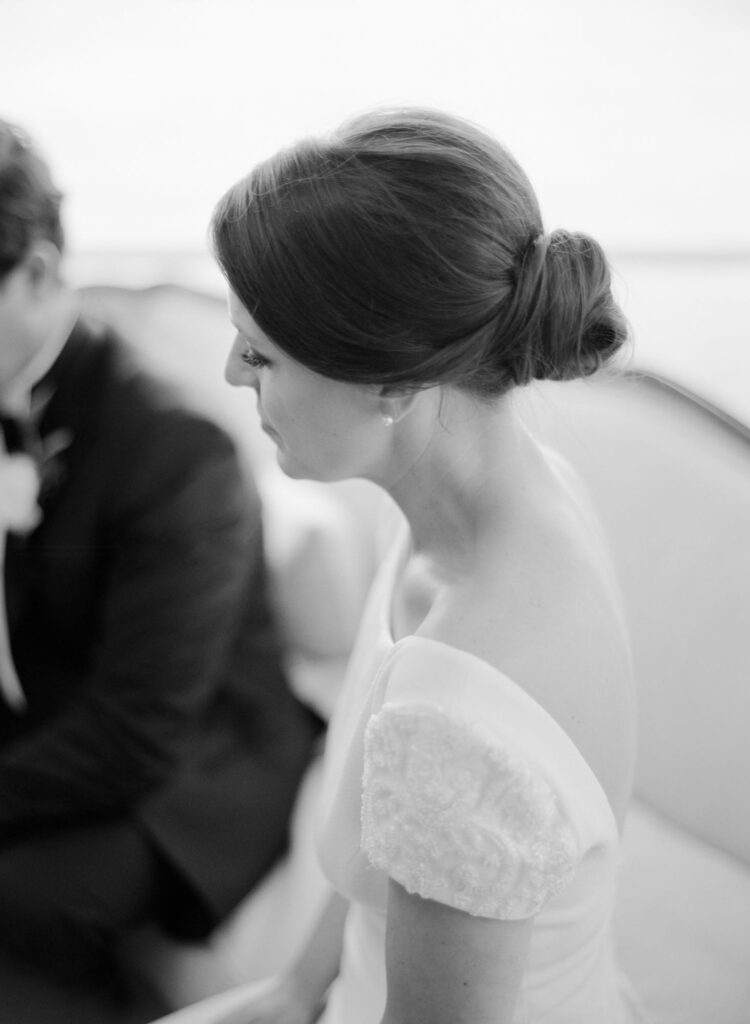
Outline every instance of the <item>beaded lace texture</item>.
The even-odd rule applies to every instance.
[[[372,865],[399,882],[407,891],[479,916],[500,919],[518,919],[532,916],[571,882],[580,858],[576,837],[552,785],[523,753],[497,744],[451,710],[431,705],[385,703],[366,728],[362,815],[362,845]]]

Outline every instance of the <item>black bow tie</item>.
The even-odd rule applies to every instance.
[[[0,427],[4,435],[6,451],[10,454],[24,452],[36,457],[39,453],[40,441],[38,431],[35,425],[30,418],[23,418],[0,415]]]

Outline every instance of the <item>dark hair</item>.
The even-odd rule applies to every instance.
[[[0,280],[12,270],[25,256],[34,240],[41,238],[51,241],[62,251],[64,240],[60,217],[61,194],[53,183],[47,165],[35,150],[29,138],[19,127],[0,119]]]
[[[307,139],[267,160],[231,188],[217,204],[210,228],[214,254],[233,291],[273,342],[312,370],[338,380],[411,389],[452,382],[482,396],[492,396],[536,378],[566,379],[590,374],[618,349],[627,336],[626,324],[611,295],[609,269],[601,247],[587,236],[558,231],[545,238],[537,200],[526,176],[509,152],[470,123],[438,112],[408,109],[370,113],[354,120],[325,140]]]

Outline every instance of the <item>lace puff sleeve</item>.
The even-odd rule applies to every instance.
[[[385,704],[371,719],[366,730],[362,814],[362,844],[370,862],[409,891],[481,917],[518,919],[534,915],[570,882],[579,860],[578,842],[551,784],[521,755],[486,738],[474,725],[437,706]]]

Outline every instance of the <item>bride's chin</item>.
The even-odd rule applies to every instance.
[[[278,466],[286,476],[293,479],[308,480],[323,483],[330,483],[346,478],[335,474],[316,469],[296,459],[284,450],[277,448],[276,457]]]
[[[309,478],[310,474],[305,472],[303,467],[285,451],[277,445],[276,452],[276,459],[279,467],[289,478],[300,479]]]

